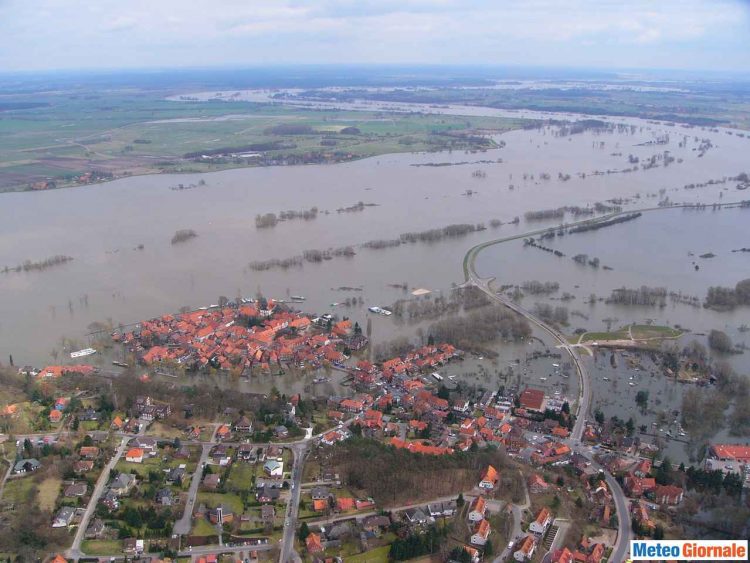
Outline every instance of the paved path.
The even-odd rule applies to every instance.
[[[116,464],[124,453],[129,439],[128,437],[122,437],[120,445],[115,454],[110,461],[102,470],[93,491],[89,502],[76,532],[72,545],[66,552],[66,558],[77,560],[84,555],[80,550],[80,546],[83,539],[91,517],[94,513],[100,497],[108,482],[111,470],[115,468]]]
[[[204,466],[207,461],[217,429],[215,425],[212,435],[210,443],[202,445],[202,452],[192,478],[188,493],[182,518],[175,522],[173,529],[173,534],[185,535],[190,532],[192,525],[192,518],[193,508],[198,490],[201,480]]]

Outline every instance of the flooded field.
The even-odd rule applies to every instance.
[[[333,312],[364,324],[371,315],[374,344],[400,334],[413,334],[413,327],[367,312],[368,305],[386,305],[410,295],[395,284],[446,292],[463,278],[461,264],[466,249],[483,240],[527,231],[547,223],[524,221],[524,212],[563,206],[583,206],[623,197],[624,208],[654,205],[665,196],[676,202],[709,202],[742,198],[731,181],[688,190],[682,187],[740,174],[750,139],[728,133],[617,119],[621,127],[562,135],[559,126],[514,131],[495,138],[504,147],[474,154],[444,153],[390,155],[337,165],[239,169],[202,175],[168,175],[133,177],[101,185],[46,192],[3,194],[0,209],[0,268],[57,255],[71,256],[74,260],[40,271],[0,273],[0,356],[6,359],[12,354],[16,364],[41,364],[66,357],[60,338],[72,339],[69,347],[88,345],[89,324],[104,321],[126,325],[186,306],[195,308],[217,302],[219,297],[253,296],[259,291],[270,297],[307,296],[301,308],[312,313]],[[497,246],[480,255],[479,271],[509,284],[528,279],[559,279],[563,290],[577,293],[571,308],[584,309],[589,321],[574,324],[595,328],[604,316],[582,304],[583,297],[593,291],[603,296],[611,286],[666,283],[691,265],[684,250],[722,254],[697,274],[706,283],[733,283],[742,278],[739,260],[747,255],[729,258],[713,239],[744,246],[738,237],[691,239],[667,262],[661,256],[627,262],[621,249],[651,248],[677,225],[695,233],[713,233],[715,224],[739,229],[746,211],[683,213],[675,210],[642,217],[635,223],[573,236],[559,243],[573,247],[598,237],[610,237],[587,251],[615,269],[607,272],[578,271],[568,258],[561,265],[546,254],[519,244]],[[434,243],[412,243],[381,250],[362,248],[361,243],[458,223],[484,223],[488,229]],[[451,368],[464,379],[488,386],[500,384],[509,362],[526,357],[517,347],[502,347],[498,360],[468,360]],[[357,255],[286,269],[250,270],[249,262],[301,255],[305,250],[335,248],[352,245]],[[667,307],[670,322],[703,330],[720,326],[710,312]],[[313,208],[320,209],[316,219],[281,222],[272,228],[256,229],[255,215]],[[675,161],[625,173],[619,171],[633,167],[629,155],[643,162],[667,151]],[[554,379],[540,381],[551,368],[548,361],[526,369],[536,384],[552,387]],[[253,388],[283,387],[295,390],[309,383],[280,380],[254,383]],[[199,235],[181,244],[170,244],[174,233],[189,228]],[[359,202],[376,204],[355,212],[336,212]],[[739,313],[721,316],[725,325],[738,325]],[[363,303],[346,308],[346,298],[361,297]],[[179,183],[198,186],[189,190],[170,190]],[[452,108],[475,115],[484,108]],[[636,318],[656,316],[650,312],[632,312]],[[494,218],[506,223],[496,229],[489,226]],[[686,285],[684,290],[701,294],[698,286]],[[617,316],[624,324],[630,312],[618,312]],[[648,278],[657,264],[660,278]],[[507,224],[520,216],[520,224]]]

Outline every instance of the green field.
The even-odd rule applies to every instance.
[[[85,97],[57,94],[38,94],[34,100],[48,104],[44,107],[6,112],[0,120],[0,190],[27,189],[35,183],[53,179],[58,187],[77,184],[75,178],[86,172],[101,171],[105,177],[164,172],[202,172],[249,165],[251,161],[225,158],[206,161],[199,158],[185,158],[185,154],[224,149],[228,152],[260,152],[264,158],[293,157],[310,159],[310,155],[333,155],[311,161],[331,162],[396,152],[479,148],[478,137],[467,138],[454,135],[479,129],[500,132],[519,127],[527,122],[518,119],[304,109],[277,105],[246,102],[190,102],[166,100],[160,92],[135,92],[131,94],[101,92]],[[302,127],[285,131],[272,128],[280,125]],[[359,132],[344,132],[346,127],[356,127]],[[246,148],[265,146],[257,150]]]
[[[633,340],[654,340],[679,338],[684,332],[671,327],[650,325],[633,325],[630,327],[624,327],[615,331],[605,332],[586,332],[580,338],[580,343],[590,342],[620,340],[630,340],[632,334]],[[579,336],[572,336],[569,340],[575,344],[579,341]]]
[[[389,544],[388,545],[373,549],[363,553],[347,557],[347,562],[354,563],[386,563],[388,560],[388,555],[390,548]]]
[[[119,540],[84,540],[81,545],[81,550],[88,555],[119,555],[122,551],[122,542]]]

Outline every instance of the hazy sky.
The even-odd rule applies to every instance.
[[[750,71],[750,0],[203,0],[0,0],[0,70],[237,65],[288,63],[464,63],[623,68],[664,68]]]

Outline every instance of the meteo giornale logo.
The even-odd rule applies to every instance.
[[[748,540],[631,540],[630,545],[631,561],[670,559],[700,561],[746,561],[748,557]]]

